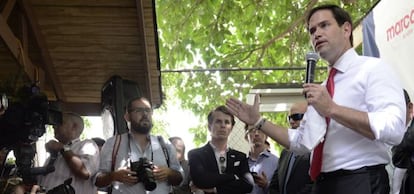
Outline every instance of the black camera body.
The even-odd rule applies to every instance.
[[[68,178],[70,179],[65,180],[63,184],[59,185],[52,189],[46,192],[48,193],[45,194],[75,194],[75,191],[73,187],[71,186],[72,178]]]
[[[39,87],[35,85],[24,86],[11,94],[3,93],[2,100],[7,103],[2,102],[3,115],[0,115],[0,128],[2,132],[2,136],[0,138],[0,148],[6,147],[9,148],[14,146],[19,143],[25,143],[29,144],[35,142],[46,132],[45,125],[54,125],[62,123],[62,114],[57,108],[51,107],[50,102],[45,94],[41,92]],[[4,92],[0,88],[0,93]],[[7,94],[7,97],[4,95]]]
[[[16,164],[17,170],[15,175],[22,177],[25,184],[35,183],[35,176],[37,175],[50,173],[54,170],[53,166],[43,167],[34,167],[33,160],[36,152],[35,143],[46,131],[46,125],[54,125],[62,123],[62,113],[56,108],[52,107],[46,95],[40,91],[40,88],[34,84],[32,85],[26,85],[14,91],[4,91],[0,87],[0,94],[2,94],[1,105],[0,126],[0,130],[2,134],[0,137],[0,149],[4,148],[8,151],[13,150],[16,160]],[[1,178],[9,178],[4,174],[0,174]],[[0,166],[0,170],[3,170],[4,165]]]
[[[152,170],[154,169],[154,167],[153,163],[146,158],[144,157],[143,157],[138,160],[138,161],[130,163],[131,169],[132,171],[136,172],[137,176],[144,186],[147,191],[152,191],[157,187]]]

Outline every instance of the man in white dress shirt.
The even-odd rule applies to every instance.
[[[39,185],[46,188],[46,190],[50,190],[58,186],[63,184],[65,180],[72,178],[71,186],[73,187],[76,193],[88,193],[92,194],[96,193],[97,189],[92,180],[93,175],[97,172],[99,165],[99,152],[98,147],[93,140],[85,140],[81,141],[79,138],[83,130],[84,126],[83,119],[78,115],[74,113],[63,113],[62,118],[62,124],[54,127],[54,131],[56,140],[49,141],[45,146],[47,151],[52,155],[57,153],[57,157],[54,163],[55,171],[45,176],[39,176]],[[47,164],[50,160],[51,156],[46,161]]]
[[[229,98],[226,103],[230,111],[244,122],[253,125],[290,150],[296,152],[313,151],[311,167],[319,162],[320,171],[310,173],[315,181],[315,191],[319,194],[374,194],[389,194],[390,189],[388,176],[384,165],[390,162],[390,157],[387,152],[389,145],[396,145],[401,141],[405,130],[405,105],[402,87],[396,75],[389,65],[376,58],[360,56],[352,47],[352,21],[348,13],[336,5],[324,5],[312,9],[307,18],[307,27],[315,50],[325,60],[329,63],[330,72],[336,72],[336,76],[330,76],[330,91],[335,91],[328,93],[325,82],[321,85],[312,83],[304,84],[303,92],[306,94],[309,107],[300,126],[297,130],[290,130],[267,121],[259,115],[259,96],[257,94],[254,105],[249,105],[234,98]],[[303,142],[316,134],[314,128],[304,128],[308,123],[326,119],[331,121],[318,123],[327,125],[321,139],[316,139],[316,144],[312,146],[310,151]],[[320,150],[319,160],[314,159],[317,155],[314,148],[319,148],[319,142],[323,142],[324,146]],[[310,108],[317,114],[310,115]]]

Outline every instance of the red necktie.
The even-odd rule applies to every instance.
[[[324,140],[317,145],[313,152],[312,162],[310,168],[310,175],[312,180],[315,181],[316,179],[319,175],[321,171],[323,149],[325,140]],[[333,78],[335,75],[337,71],[335,68],[331,68],[328,78],[326,87],[331,97],[333,97],[334,91],[334,82]],[[327,130],[330,122],[330,118],[326,117],[327,128]],[[326,130],[325,137],[327,132]]]

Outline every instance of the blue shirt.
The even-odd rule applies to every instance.
[[[258,184],[254,184],[251,194],[266,194],[268,193],[269,185],[273,176],[275,170],[276,170],[278,163],[278,157],[270,152],[266,150],[265,149],[259,156],[257,160],[253,160],[249,155],[248,161],[250,172],[255,172],[258,174],[262,174],[262,172],[264,172],[267,178],[268,183],[266,188],[262,188],[257,185]]]

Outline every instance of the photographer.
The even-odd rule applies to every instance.
[[[152,109],[149,100],[143,97],[139,97],[129,101],[124,117],[128,124],[130,131],[126,133],[109,138],[102,148],[101,155],[100,169],[96,177],[96,186],[101,187],[111,186],[110,189],[112,193],[145,193],[147,189],[151,193],[165,194],[171,192],[171,185],[175,186],[180,184],[183,178],[183,171],[176,157],[176,152],[174,148],[171,144],[166,144],[162,139],[150,134],[151,129],[153,125],[152,120]]]
[[[99,165],[99,151],[97,146],[93,140],[86,140],[80,141],[79,137],[83,131],[84,125],[82,118],[78,115],[74,113],[63,113],[62,118],[62,124],[53,126],[56,140],[49,141],[45,146],[50,155],[45,164],[47,164],[54,161],[55,171],[44,176],[39,176],[39,185],[49,190],[63,184],[68,179],[72,178],[72,182],[70,184],[74,189],[76,193],[96,193],[96,188],[93,183],[91,177],[97,172]]]

